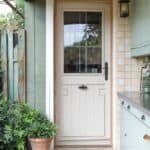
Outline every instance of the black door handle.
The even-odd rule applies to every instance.
[[[105,79],[107,82],[108,78],[108,62],[105,62]]]
[[[82,85],[77,88],[84,90],[87,90],[89,88],[85,85]]]

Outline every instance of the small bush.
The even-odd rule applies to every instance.
[[[25,104],[24,104],[17,102],[11,102],[4,98],[1,98],[0,101],[0,150],[24,150],[25,148],[25,143],[28,136],[33,137],[54,137],[56,133],[56,128],[55,124],[51,123],[47,118],[38,111],[34,109],[31,108]]]

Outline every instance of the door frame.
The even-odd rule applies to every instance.
[[[55,30],[55,8],[55,0],[46,0],[46,105],[45,109],[46,108],[45,112],[49,119],[54,122],[54,115],[55,117],[54,108],[54,103],[55,99],[54,94],[55,84],[55,80],[54,75],[55,71],[54,66],[55,68],[54,59],[54,54],[55,46],[54,48]],[[111,76],[110,80],[111,88],[110,94],[111,100],[110,98],[111,111],[110,109],[111,115],[111,122],[110,126],[111,132],[111,146],[113,143],[113,99],[114,95],[113,95],[112,91],[114,91],[113,86],[113,80],[112,82],[113,76],[113,48],[114,50],[113,40],[115,36],[113,36],[113,19],[111,14],[111,52],[111,56],[110,61],[112,65],[111,64],[111,69],[110,76]],[[104,2],[104,0],[94,0],[100,2],[108,3],[106,2],[111,3],[111,11],[113,15],[113,0],[107,0]],[[52,145],[53,149],[54,149],[54,144]]]

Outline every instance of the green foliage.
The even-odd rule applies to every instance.
[[[32,125],[30,127],[28,136],[31,138],[53,138],[56,134],[56,125],[50,122],[49,121],[46,117],[39,113],[37,114],[36,114],[32,122]]]
[[[8,18],[4,15],[0,15],[0,26],[1,28],[6,26],[8,22]]]
[[[24,107],[25,106],[17,102],[9,102],[6,98],[5,100],[4,98],[0,100],[0,123],[1,127],[0,128],[0,150],[6,149],[17,150],[24,150],[25,141],[26,135],[26,130],[23,126],[24,122],[22,120],[22,110]]]
[[[25,104],[24,104],[17,102],[11,102],[4,98],[1,98],[0,101],[0,150],[24,150],[25,148],[26,140],[28,136],[33,137],[54,137],[56,133],[56,128],[55,124],[52,123],[44,116],[38,111],[34,109],[31,108]]]
[[[16,4],[17,8],[18,8],[21,9],[19,8],[24,9],[24,0],[16,0]]]
[[[17,12],[13,12],[9,13],[6,15],[1,14],[0,17],[0,28],[15,28],[13,29],[20,28],[24,28],[25,22],[25,21],[22,17],[17,14],[15,13]],[[24,14],[24,0],[16,0],[16,6],[19,11],[23,14]]]

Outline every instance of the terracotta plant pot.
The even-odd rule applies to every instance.
[[[48,138],[39,138],[35,139],[33,138],[29,138],[30,143],[32,148],[32,150],[49,150],[50,148],[51,143],[52,139]]]

